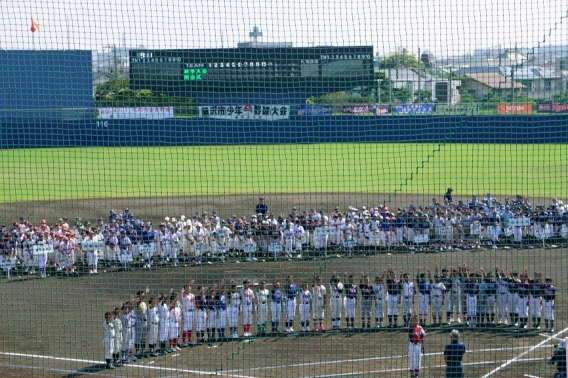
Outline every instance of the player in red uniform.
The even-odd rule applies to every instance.
[[[426,334],[423,328],[419,325],[417,316],[413,315],[410,320],[409,335],[409,345],[408,349],[409,363],[410,377],[419,377],[419,372],[421,360],[421,356],[423,352],[423,346],[424,338]]]

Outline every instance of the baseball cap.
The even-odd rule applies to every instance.
[[[264,200],[264,197],[259,197],[259,200]]]
[[[446,190],[449,191],[453,191],[453,189],[454,188],[450,187]]]

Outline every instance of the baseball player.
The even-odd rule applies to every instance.
[[[285,289],[286,303],[286,323],[284,331],[289,333],[294,332],[293,325],[296,309],[296,297],[298,294],[298,288],[293,282],[293,278],[290,274],[287,279],[288,283]]]
[[[305,239],[307,234],[304,228],[301,224],[300,220],[297,220],[295,226],[293,227],[294,237],[294,245],[296,254],[298,259],[302,259],[302,246],[303,242]]]
[[[345,286],[345,294],[346,292],[345,301],[345,308],[347,328],[348,330],[354,329],[355,309],[357,304],[358,294],[358,287],[354,283],[354,279],[353,275],[347,275],[347,273],[344,273],[344,277],[346,278],[348,282]]]
[[[181,248],[182,235],[180,229],[173,225],[170,230],[171,238],[171,244],[169,254],[169,258],[173,266],[177,268],[179,262],[178,258],[179,252]]]
[[[420,322],[421,323],[425,324],[427,320],[428,316],[428,309],[430,304],[431,284],[430,282],[426,280],[426,273],[420,273],[417,278],[419,282],[418,285],[418,311]],[[406,313],[403,313],[405,325],[406,327]],[[428,277],[429,279],[432,277]]]
[[[361,294],[360,306],[361,318],[361,328],[371,328],[371,311],[372,301],[374,294],[374,290],[370,282],[370,278],[362,272],[359,287]]]
[[[160,319],[158,306],[161,300],[159,296],[156,298],[152,298],[149,300],[148,317],[148,345],[151,357],[157,357],[158,355],[156,347],[158,341],[159,329],[159,323]]]
[[[195,295],[191,293],[191,286],[187,285],[182,288],[180,295],[182,306],[182,316],[183,320],[182,337],[182,347],[185,347],[191,344],[193,325],[195,306]]]
[[[216,292],[217,284],[215,284],[207,290],[207,296],[207,327],[206,325],[207,331],[208,341],[211,342],[215,339],[215,331],[217,323],[217,306],[215,300],[215,296]]]
[[[107,369],[113,369],[115,368],[112,362],[113,357],[114,353],[114,343],[115,331],[113,321],[113,317],[112,313],[108,312],[105,315],[105,320],[103,323],[103,342],[104,352],[106,364]]]
[[[146,286],[146,291],[138,291],[136,299],[136,306],[135,310],[136,314],[136,326],[135,324],[136,332],[135,331],[136,336],[135,347],[136,355],[142,357],[144,354],[144,350],[146,342],[147,333],[148,325],[147,321],[148,315],[148,306],[144,301],[146,293],[148,293],[150,289]]]
[[[177,346],[179,335],[179,324],[181,321],[181,310],[176,306],[177,302],[177,298],[175,294],[170,295],[169,318],[170,318],[169,325],[168,337],[169,339],[170,349],[174,351],[179,351],[182,349]]]
[[[206,309],[207,311],[207,298],[205,294],[206,288],[199,286],[197,295],[195,298],[195,305],[197,312],[196,322],[196,326],[197,342],[200,343],[204,343],[204,336],[206,324],[207,316]]]
[[[121,313],[120,308],[116,307],[114,310],[114,314],[112,322],[114,326],[115,333],[113,341],[113,358],[114,360],[113,365],[118,367],[122,366],[121,356],[122,338],[122,322],[120,316]]]
[[[271,333],[279,332],[279,325],[281,320],[282,308],[282,304],[283,294],[280,288],[280,282],[276,281],[271,291]]]
[[[518,297],[518,286],[521,282],[518,276],[518,271],[510,271],[508,282],[509,284],[509,293],[507,305],[510,313],[510,318],[511,322],[515,327],[519,327],[519,320]]]
[[[225,340],[225,333],[227,317],[227,303],[225,294],[225,290],[223,286],[225,284],[223,279],[220,286],[215,295],[214,299],[216,307],[216,319],[217,329],[218,335],[220,340]]]
[[[376,328],[381,328],[383,320],[384,315],[385,299],[384,301],[385,295],[385,290],[384,281],[386,274],[386,269],[385,269],[382,276],[375,276],[375,283],[372,288],[375,298],[375,324]]]
[[[332,329],[339,329],[341,326],[341,319],[343,303],[342,294],[344,289],[344,285],[340,281],[335,272],[334,271],[330,281],[330,287],[331,297],[330,301],[331,313]]]
[[[147,223],[144,229],[141,234],[142,247],[144,251],[142,255],[146,262],[144,266],[145,269],[151,269],[152,264],[152,260],[155,249],[155,244],[156,236],[151,223]]]
[[[300,293],[300,302],[299,309],[301,321],[301,327],[302,325],[301,332],[307,332],[311,331],[309,326],[310,316],[310,311],[311,303],[313,299],[312,293],[310,292],[308,283],[303,283],[303,289]]]
[[[474,273],[470,273],[468,282],[464,286],[464,294],[466,295],[467,315],[467,325],[471,328],[476,328],[477,318],[477,305],[479,290],[479,286],[476,280],[476,276]]]
[[[229,318],[229,326],[232,339],[238,339],[238,335],[237,331],[238,327],[238,318],[240,310],[241,300],[241,295],[237,291],[237,287],[234,283],[234,279],[231,282],[231,292],[229,302],[228,314]]]
[[[293,248],[294,236],[293,224],[289,223],[287,228],[285,229],[283,233],[283,237],[285,242],[285,254],[288,259],[291,257],[292,249]]]
[[[532,319],[533,323],[533,329],[538,330],[540,329],[542,304],[543,300],[542,297],[545,285],[542,281],[540,272],[534,272],[534,278],[529,281],[530,304],[529,305]],[[528,268],[525,268],[525,275],[527,275]]]
[[[159,227],[159,231],[157,236],[160,247],[160,264],[165,264],[169,259],[170,252],[171,248],[171,234],[167,228],[165,223],[161,223]]]
[[[282,244],[283,236],[282,232],[278,229],[278,225],[273,223],[269,232],[269,251],[273,252],[274,261],[277,261],[278,257],[282,250]]]
[[[243,336],[248,337],[252,336],[251,332],[250,332],[254,310],[254,306],[255,296],[253,290],[249,287],[249,283],[248,279],[243,281],[243,286],[240,293],[241,295],[242,310],[243,318]]]
[[[90,250],[86,252],[88,265],[89,269],[89,274],[95,274],[98,259],[97,252],[95,249],[88,249]],[[92,231],[88,231],[86,236],[82,242],[93,243],[95,242],[95,233]]]
[[[529,302],[531,291],[531,287],[528,280],[528,276],[525,274],[521,274],[520,281],[517,286],[518,290],[518,305],[519,327],[522,329],[526,329],[528,326],[528,317],[529,315],[528,310]]]
[[[552,278],[546,276],[545,281],[545,285],[543,291],[543,309],[545,321],[545,332],[554,332],[554,313],[555,307],[556,289],[552,283]]]
[[[454,312],[454,306],[455,308],[455,312],[459,321],[459,280],[457,276],[457,270],[452,271],[452,273],[455,277],[450,276],[448,268],[443,268],[442,271],[441,283],[443,284],[446,289],[445,297],[446,311],[446,324],[451,325]],[[438,274],[439,265],[436,263],[436,274]],[[457,284],[454,288],[454,281]]]
[[[483,291],[484,291],[484,315],[486,319],[481,318],[481,323],[490,324],[494,324],[496,298],[498,287],[497,283],[492,272],[485,273],[482,268],[480,270],[485,276]]]
[[[347,218],[343,227],[342,232],[343,239],[343,243],[346,249],[346,255],[349,257],[353,257],[353,250],[356,244],[354,237],[355,230],[356,230],[355,226],[351,223],[351,219]]]
[[[498,324],[508,324],[507,317],[507,309],[509,294],[509,285],[508,278],[505,273],[504,270],[499,268],[499,266],[495,266],[495,274],[497,286],[496,304],[497,308],[497,318]]]
[[[266,289],[264,280],[262,280],[259,285],[259,290],[258,288],[256,297],[257,315],[257,334],[260,336],[266,334],[266,325],[268,313],[268,300],[270,293],[268,289]]]
[[[313,312],[314,330],[317,332],[322,331],[320,332],[325,332],[324,321],[324,314],[326,299],[327,291],[325,287],[321,282],[321,277],[317,276],[315,278],[315,283],[312,288],[313,306]]]
[[[446,294],[446,289],[445,285],[441,282],[441,278],[438,274],[434,274],[434,281],[430,281],[430,296],[432,316],[433,326],[442,326],[442,317]],[[429,269],[428,271],[429,275],[430,273]]]
[[[130,315],[131,307],[130,301],[122,306],[120,316],[122,324],[122,343],[121,347],[122,359],[122,363],[125,364],[138,360],[133,356],[131,356],[130,346],[132,335],[132,319]]]
[[[159,334],[160,350],[160,354],[170,353],[170,350],[166,348],[166,343],[168,338],[170,317],[169,307],[167,302],[167,298],[162,293],[160,303],[158,304],[159,324]]]
[[[396,279],[396,274],[388,265],[389,276],[386,280],[387,294],[387,314],[389,323],[387,327],[398,327],[398,306],[400,302],[400,298],[402,287],[400,280]]]
[[[409,320],[409,328],[408,332],[409,336],[409,345],[408,349],[410,377],[418,377],[421,363],[421,357],[423,353],[423,345],[424,339],[426,334],[423,328],[419,325],[417,316],[413,315]]]
[[[415,293],[415,287],[414,283],[409,280],[409,274],[401,272],[403,281],[401,284],[402,306],[402,310],[404,323],[405,328],[409,326],[410,319],[414,305]]]

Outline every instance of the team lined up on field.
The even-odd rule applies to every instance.
[[[482,242],[486,241],[496,248],[501,239],[512,236],[516,245],[542,239],[565,240],[568,236],[568,213],[562,202],[554,198],[550,205],[533,207],[525,197],[519,196],[513,202],[506,198],[503,204],[489,195],[480,201],[474,196],[468,204],[453,204],[450,187],[441,204],[434,200],[428,207],[399,208],[396,213],[383,206],[367,209],[364,205],[360,210],[350,207],[346,213],[341,213],[338,207],[330,214],[314,209],[300,213],[294,208],[288,216],[270,214],[266,206],[250,218],[233,216],[221,221],[215,212],[210,216],[205,212],[188,219],[182,215],[179,219],[166,217],[155,231],[151,223],[138,219],[126,207],[122,215],[111,210],[107,223],[101,217],[95,226],[77,221],[74,227],[70,228],[66,219],[60,219],[52,228],[43,220],[38,228],[22,217],[10,230],[4,225],[0,242],[0,258],[15,260],[29,273],[39,268],[41,278],[45,276],[45,268],[49,263],[70,274],[74,272],[77,260],[86,258],[90,274],[97,274],[99,260],[128,269],[128,263],[134,259],[142,259],[145,268],[150,268],[157,257],[162,264],[170,263],[176,266],[180,259],[200,264],[204,258],[223,260],[241,252],[248,260],[254,260],[260,254],[277,259],[283,252],[288,259],[293,256],[301,258],[306,249],[320,256],[330,249],[341,249],[349,256],[358,251],[367,252],[384,249],[426,249],[479,248]],[[37,250],[42,244],[51,247],[48,254],[45,249]]]
[[[334,271],[328,289],[317,275],[311,284],[305,283],[298,288],[291,275],[282,289],[277,279],[269,290],[263,280],[255,291],[246,279],[239,291],[233,280],[227,288],[223,281],[210,287],[197,286],[197,295],[192,294],[192,287],[186,284],[177,295],[172,288],[169,295],[161,294],[149,300],[149,307],[144,301],[145,292],[138,292],[135,304],[133,298],[114,312],[114,326],[110,327],[112,312],[107,313],[104,325],[107,356],[111,355],[110,340],[115,340],[113,345],[120,348],[123,363],[128,362],[132,355],[143,355],[147,343],[151,356],[174,351],[191,344],[194,325],[198,343],[239,338],[239,323],[242,323],[243,337],[250,337],[253,320],[256,314],[257,337],[267,334],[267,320],[271,320],[271,333],[279,333],[281,319],[285,318],[284,332],[293,332],[298,301],[302,332],[309,332],[312,318],[315,332],[325,331],[325,312],[329,305],[332,329],[341,330],[341,319],[345,318],[347,331],[355,328],[355,318],[361,318],[361,330],[384,327],[399,328],[399,309],[402,313],[403,327],[408,327],[411,317],[417,315],[421,324],[435,326],[463,322],[471,328],[504,324],[527,329],[530,315],[533,329],[540,329],[542,311],[544,313],[546,332],[553,332],[556,289],[548,277],[543,281],[539,271],[529,280],[527,267],[520,275],[515,271],[506,272],[496,265],[494,272],[486,272],[482,267],[473,272],[464,264],[440,270],[436,263],[434,276],[429,268],[424,272],[418,272],[414,282],[408,273],[402,271],[397,275],[390,265],[372,283],[370,277],[362,273],[357,284],[353,275],[344,274],[342,280]],[[229,333],[225,334],[228,319]],[[114,334],[108,329],[114,327]],[[388,322],[384,322],[385,312]]]

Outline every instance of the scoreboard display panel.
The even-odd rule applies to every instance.
[[[129,54],[130,86],[133,90],[148,89],[157,92],[178,92],[255,91],[304,91],[322,93],[341,91],[361,86],[372,86],[374,82],[373,61],[373,46],[354,46],[352,47],[305,47],[207,49],[154,50],[131,50]]]

